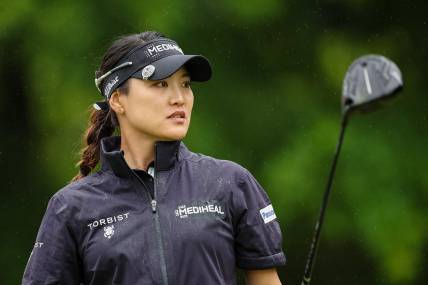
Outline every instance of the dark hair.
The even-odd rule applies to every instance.
[[[85,132],[83,138],[83,149],[80,151],[81,157],[80,161],[75,165],[79,167],[79,173],[70,181],[76,181],[90,174],[96,167],[100,158],[100,142],[102,138],[111,136],[119,125],[115,112],[110,108],[107,110],[96,110],[91,106],[92,111],[90,117],[87,130]],[[162,37],[166,37],[163,34],[155,31],[148,31],[137,34],[125,35],[118,37],[107,50],[102,59],[101,65],[95,73],[95,77],[98,78],[114,67],[119,61],[123,57],[132,49],[148,41]],[[128,83],[127,81],[118,88],[121,93],[126,94],[128,93]]]

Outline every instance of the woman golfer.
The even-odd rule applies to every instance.
[[[194,99],[190,81],[209,81],[212,70],[207,59],[200,55],[185,55],[177,43],[157,32],[145,32],[121,37],[114,42],[104,56],[95,81],[105,100],[95,104],[85,136],[86,147],[82,151],[79,173],[72,182],[54,194],[50,200],[23,276],[23,284],[205,284],[236,284],[236,268],[245,269],[247,284],[280,284],[275,267],[284,265],[285,257],[281,247],[281,231],[269,198],[261,186],[248,170],[236,163],[211,157],[190,151],[182,141],[188,131]],[[91,173],[100,161],[102,168]],[[114,137],[115,129],[120,135]]]

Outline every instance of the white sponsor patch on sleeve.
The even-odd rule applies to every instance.
[[[275,219],[276,219],[276,216],[274,210],[271,203],[269,205],[261,209],[260,208],[260,213],[263,219],[265,224],[270,222]]]

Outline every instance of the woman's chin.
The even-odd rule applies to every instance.
[[[170,141],[175,140],[182,140],[186,135],[187,131],[180,131],[176,130],[178,131],[173,131],[167,132],[163,134],[160,136],[161,140],[166,140]]]

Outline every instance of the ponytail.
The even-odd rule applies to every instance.
[[[93,110],[90,116],[88,127],[84,135],[83,141],[85,146],[80,152],[81,156],[81,160],[75,165],[79,168],[79,172],[70,182],[76,181],[90,174],[93,169],[95,169],[100,159],[100,143],[102,138],[110,136],[114,133],[117,123],[114,112],[110,108],[107,110]]]

